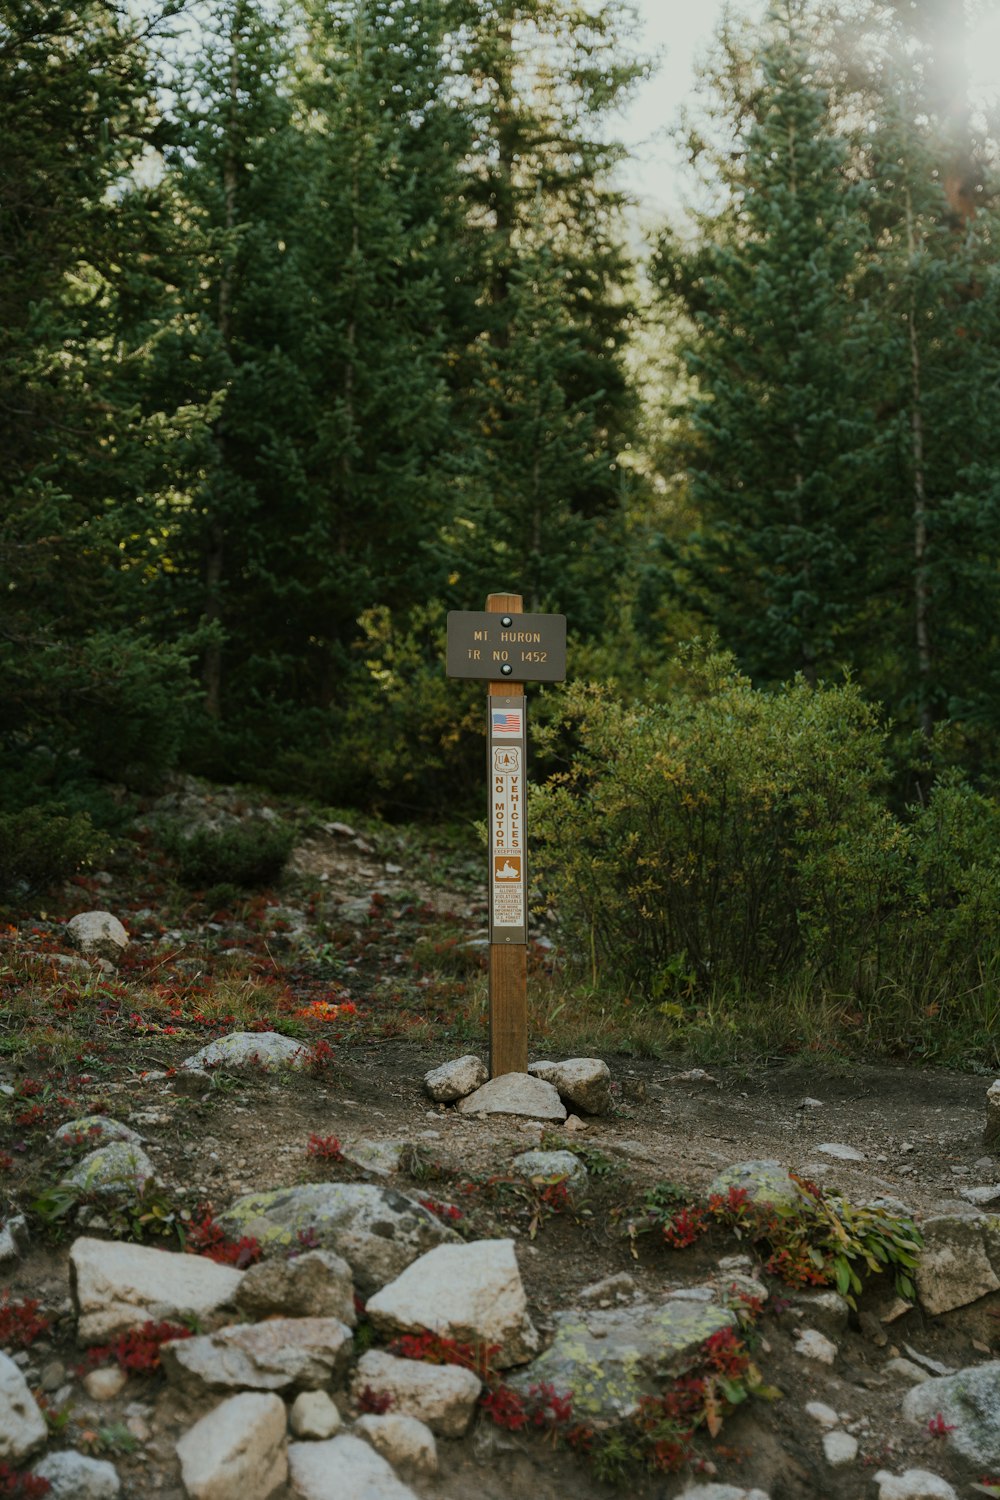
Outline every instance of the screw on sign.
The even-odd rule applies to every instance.
[[[448,616],[447,675],[488,681],[487,724],[490,847],[489,866],[490,954],[489,973],[489,1075],[527,1071],[527,885],[526,800],[527,720],[524,684],[533,681],[562,681],[566,670],[566,620],[562,614],[524,614],[520,594],[490,594],[485,612],[450,612]]]

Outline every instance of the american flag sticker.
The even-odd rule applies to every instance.
[[[522,737],[523,715],[521,710],[491,710],[492,732],[493,737]]]

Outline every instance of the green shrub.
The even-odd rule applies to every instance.
[[[0,891],[9,895],[42,889],[73,874],[83,866],[102,860],[109,851],[108,840],[93,825],[89,816],[81,812],[66,816],[42,807],[30,807],[14,813],[0,813]]]
[[[812,975],[842,974],[879,935],[887,913],[906,897],[907,835],[880,799],[883,737],[874,711],[851,685],[814,689],[799,681],[773,694],[756,691],[725,656],[709,655],[695,665],[688,690],[662,705],[626,707],[598,689],[568,688],[562,728],[578,745],[570,765],[531,798],[534,869],[556,904],[570,939],[591,966],[662,1001],[705,986],[742,989],[786,980],[807,965]]]
[[[161,830],[161,842],[165,850],[175,861],[180,879],[191,888],[227,886],[243,888],[257,888],[269,885],[279,876],[290,854],[295,838],[295,828],[283,823],[254,820],[217,831],[203,828],[187,835],[175,828]]]
[[[37,766],[40,787],[59,786],[68,781],[98,778],[148,788],[178,760],[186,716],[198,694],[185,647],[159,644],[129,632],[104,630],[70,641],[41,636],[28,652],[0,642],[0,669],[4,675],[6,715],[0,750],[24,767]]]

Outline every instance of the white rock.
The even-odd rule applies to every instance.
[[[190,1500],[272,1500],[287,1479],[286,1416],[284,1404],[276,1394],[242,1393],[225,1400],[189,1429],[176,1444],[183,1482]]]
[[[966,1189],[961,1189],[959,1193],[960,1197],[978,1207],[986,1207],[1000,1202],[1000,1184],[995,1183]]]
[[[299,1249],[301,1234],[309,1233],[319,1248],[332,1250],[350,1263],[359,1291],[366,1296],[394,1278],[421,1253],[441,1243],[460,1243],[459,1236],[412,1196],[385,1186],[368,1183],[319,1182],[245,1195],[219,1216],[219,1223],[232,1239],[250,1235],[259,1241],[265,1256],[284,1256]]]
[[[795,1349],[797,1353],[806,1358],[825,1364],[832,1365],[836,1360],[838,1353],[837,1345],[816,1329],[802,1329],[795,1336]]]
[[[83,1237],[75,1241],[70,1251],[71,1288],[79,1319],[78,1338],[85,1345],[105,1342],[147,1321],[179,1322],[195,1319],[204,1324],[234,1297],[244,1273],[198,1256],[181,1255],[143,1246]]]
[[[909,1359],[898,1357],[888,1361],[884,1368],[886,1373],[906,1382],[911,1385],[920,1384],[929,1378],[929,1373]]]
[[[986,1123],[984,1131],[983,1142],[987,1147],[994,1148],[1000,1147],[1000,1079],[991,1085],[986,1094],[987,1110]]]
[[[834,1142],[821,1144],[814,1148],[819,1152],[838,1160],[845,1161],[865,1161],[864,1153],[849,1145]]]
[[[82,1386],[90,1399],[103,1403],[114,1399],[121,1393],[128,1381],[128,1374],[117,1365],[113,1365],[92,1370],[83,1377]]]
[[[119,920],[108,912],[95,911],[77,914],[66,925],[69,940],[86,956],[100,957],[116,963],[129,944],[128,933]]]
[[[558,1063],[543,1061],[529,1065],[529,1074],[554,1085],[565,1103],[588,1114],[604,1115],[610,1111],[610,1094],[611,1074],[605,1062],[595,1058],[575,1058]]]
[[[21,1371],[11,1358],[0,1352],[0,1459],[18,1462],[44,1443],[48,1435],[46,1423]]]
[[[511,1165],[516,1174],[529,1180],[538,1177],[546,1179],[555,1178],[564,1178],[569,1186],[579,1190],[587,1184],[588,1174],[584,1163],[569,1150],[533,1150],[517,1155]]]
[[[838,1426],[840,1420],[838,1414],[829,1406],[822,1402],[814,1401],[806,1404],[804,1409],[807,1415],[819,1425],[825,1429],[830,1430]]]
[[[823,1437],[823,1444],[824,1454],[828,1463],[833,1467],[840,1467],[853,1462],[857,1455],[858,1449],[858,1440],[850,1434],[841,1430],[826,1432]]]
[[[279,1392],[294,1387],[319,1388],[336,1379],[346,1368],[352,1348],[351,1330],[337,1319],[299,1319],[273,1318],[259,1324],[232,1325],[213,1334],[165,1343],[161,1350],[161,1362],[168,1381],[184,1391],[200,1395],[208,1391],[250,1390]]]
[[[66,1122],[55,1131],[52,1138],[57,1144],[83,1136],[92,1147],[114,1141],[123,1141],[139,1145],[143,1139],[140,1134],[128,1126],[105,1115],[96,1114],[79,1117]]]
[[[392,1410],[418,1418],[435,1432],[444,1437],[462,1437],[469,1428],[483,1384],[472,1371],[456,1365],[432,1365],[396,1357],[379,1350],[369,1350],[361,1357],[355,1369],[352,1382],[352,1392],[355,1401],[367,1387],[373,1394],[390,1396]]]
[[[368,1139],[362,1139],[343,1146],[342,1153],[345,1159],[363,1170],[382,1177],[391,1176],[399,1170],[406,1142],[401,1140],[383,1141]]]
[[[926,1311],[935,1316],[966,1305],[1000,1288],[1000,1281],[992,1264],[989,1247],[986,1242],[989,1218],[970,1209],[959,1213],[928,1218],[921,1226],[924,1242],[914,1275],[918,1298]]]
[[[495,1240],[456,1245],[442,1245],[423,1255],[367,1302],[367,1314],[377,1330],[384,1332],[415,1332],[429,1330],[462,1342],[499,1346],[496,1361],[499,1369],[528,1361],[539,1347],[538,1334],[527,1315],[527,1303],[512,1240]]]
[[[49,1454],[33,1467],[33,1474],[50,1482],[49,1500],[114,1500],[121,1492],[120,1478],[111,1463],[86,1456],[73,1449]]]
[[[427,1073],[423,1080],[426,1093],[437,1102],[450,1103],[469,1095],[488,1080],[488,1071],[483,1061],[478,1056],[469,1055],[445,1063]]]
[[[30,1240],[27,1222],[23,1215],[14,1215],[5,1222],[0,1230],[0,1264],[18,1260],[28,1252]]]
[[[342,1428],[342,1419],[336,1404],[325,1391],[302,1391],[296,1398],[289,1412],[289,1423],[292,1433],[299,1438],[321,1440],[334,1436]]]
[[[416,1500],[413,1491],[398,1479],[388,1462],[367,1443],[351,1435],[342,1435],[325,1442],[291,1444],[288,1451],[290,1480],[293,1494],[301,1500]]]
[[[680,1500],[770,1500],[769,1494],[757,1488],[748,1489],[735,1485],[723,1483],[712,1483],[708,1484],[692,1484],[681,1492]]]
[[[911,1469],[896,1477],[887,1471],[879,1471],[875,1476],[875,1482],[879,1484],[878,1500],[958,1500],[957,1493],[953,1487],[943,1479],[929,1471]]]
[[[94,1193],[108,1197],[139,1194],[147,1182],[155,1177],[155,1170],[151,1161],[141,1147],[130,1142],[116,1140],[89,1152],[63,1180],[65,1184],[85,1193]]]
[[[508,1073],[492,1079],[474,1092],[459,1101],[457,1108],[460,1113],[469,1115],[492,1114],[511,1114],[534,1119],[564,1121],[567,1113],[556,1089],[550,1084],[526,1074]]]
[[[437,1471],[438,1463],[434,1435],[424,1423],[411,1416],[389,1412],[384,1414],[364,1414],[354,1423],[354,1431],[367,1441],[395,1467],[419,1474],[432,1474]]]
[[[244,1272],[234,1298],[235,1305],[246,1321],[255,1321],[277,1314],[287,1317],[333,1317],[353,1327],[356,1322],[353,1275],[350,1265],[340,1256],[329,1250],[313,1250],[287,1260],[273,1259],[257,1263]]]
[[[308,1065],[311,1051],[301,1043],[275,1032],[233,1033],[213,1041],[185,1060],[180,1066],[186,1069],[204,1069],[214,1067],[223,1067],[233,1069],[260,1069],[268,1071],[284,1068],[301,1069]]]

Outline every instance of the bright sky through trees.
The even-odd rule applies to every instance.
[[[639,46],[644,53],[659,55],[660,63],[651,79],[637,88],[623,118],[622,137],[630,148],[631,159],[624,173],[627,188],[652,209],[678,210],[684,200],[681,155],[668,136],[680,109],[693,90],[698,62],[704,56],[726,7],[726,0],[635,0],[642,29]],[[969,0],[969,35],[967,51],[970,86],[977,103],[1000,100],[1000,3],[996,0]],[[761,16],[767,0],[730,0],[731,10]]]
[[[637,87],[623,120],[622,135],[632,154],[626,173],[627,189],[651,207],[673,209],[680,205],[679,181],[680,157],[668,134],[681,106],[693,89],[697,63],[709,44],[723,12],[725,0],[636,0],[642,31],[639,41],[642,52],[659,56],[659,65],[650,80]],[[761,6],[764,0],[742,0],[742,6]]]

